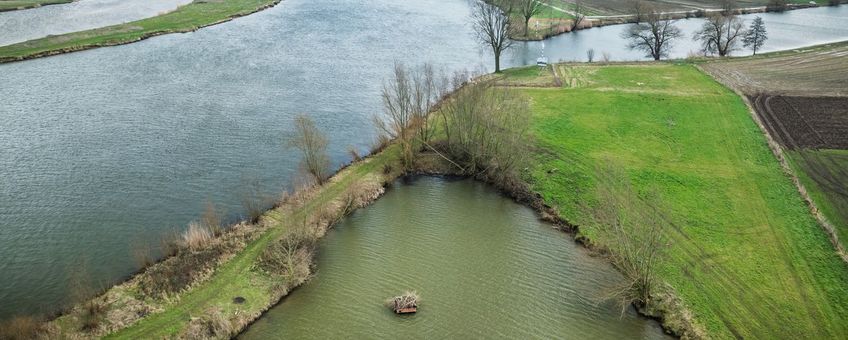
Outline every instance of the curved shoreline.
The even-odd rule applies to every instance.
[[[598,27],[636,23],[636,15],[630,14],[624,15],[596,16],[586,16],[584,20],[574,31],[584,30]],[[789,4],[784,10],[770,10],[767,6],[744,8],[739,8],[735,10],[736,14],[741,15],[760,13],[774,13],[805,9],[824,7],[829,7],[816,4]],[[707,14],[716,12],[720,10],[714,10],[698,9],[700,10],[679,11],[663,13],[666,19],[671,20],[675,20],[697,18],[704,18]],[[540,41],[557,36],[573,32],[569,30],[561,31],[555,31],[551,30],[540,35],[511,37],[511,39],[518,41]]]
[[[31,3],[31,4],[18,7],[4,7],[0,6],[0,12],[8,12],[22,10],[33,9],[53,5],[66,4],[74,2],[76,0],[53,0],[51,1],[49,0],[42,3]]]
[[[117,25],[41,38],[4,46],[0,46],[0,64],[33,59],[103,47],[122,45],[136,42],[160,35],[191,32],[207,27],[223,23],[273,7],[283,0],[238,0],[230,2],[208,2],[201,0],[196,0],[172,12],[154,17]]]

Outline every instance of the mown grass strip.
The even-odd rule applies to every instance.
[[[282,0],[197,0],[172,12],[154,17],[123,24],[48,37],[0,47],[0,62],[10,62],[106,46],[111,46],[129,43],[155,36],[170,33],[189,32],[204,27],[231,20],[236,17],[247,15],[275,5]]]

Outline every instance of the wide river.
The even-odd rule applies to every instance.
[[[241,337],[245,339],[415,338],[436,339],[560,339],[666,339],[657,322],[639,316],[630,308],[622,316],[621,309],[603,299],[623,278],[604,259],[591,256],[568,235],[539,220],[533,211],[502,196],[494,189],[475,181],[422,177],[395,184],[383,199],[344,220],[320,242],[316,276],[253,324]],[[416,290],[422,298],[419,312],[412,316],[398,316],[382,305],[383,301],[406,290]]]
[[[94,287],[106,286],[138,269],[133,249],[156,248],[160,239],[198,217],[206,201],[213,202],[233,220],[242,214],[241,200],[257,186],[266,197],[280,194],[298,168],[295,151],[284,149],[282,139],[291,132],[291,118],[298,113],[308,113],[331,138],[331,155],[335,165],[349,160],[345,150],[350,146],[365,152],[374,137],[371,116],[380,111],[379,86],[396,60],[415,65],[428,61],[446,69],[491,67],[490,57],[474,42],[468,23],[469,8],[465,0],[286,0],[275,8],[192,33],[161,36],[133,44],[0,65],[0,302],[0,319],[15,314],[52,310],[68,300],[70,277],[87,276],[84,280]],[[793,48],[821,42],[848,38],[843,18],[848,17],[848,6],[763,15],[772,35],[769,48]],[[609,26],[556,37],[547,42],[546,53],[554,60],[584,59],[586,47],[610,52],[614,59],[634,59],[640,56],[624,49],[617,33],[625,26]],[[521,44],[505,65],[534,63],[540,52],[540,43]],[[680,25],[697,25],[697,21],[681,21]]]

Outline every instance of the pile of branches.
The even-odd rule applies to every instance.
[[[394,311],[396,312],[403,309],[408,308],[417,308],[420,298],[415,291],[408,291],[403,294],[398,296],[393,297],[386,301],[386,305]]]

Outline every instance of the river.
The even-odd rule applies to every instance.
[[[0,46],[11,44],[44,37],[48,35],[55,35],[125,23],[159,15],[172,11],[181,6],[192,2],[192,0],[80,0],[70,3],[45,6],[32,9],[4,12],[0,12]]]
[[[657,322],[638,316],[631,307],[622,315],[615,303],[604,303],[603,297],[624,279],[602,258],[592,257],[568,235],[539,220],[533,211],[502,196],[494,189],[475,181],[420,177],[396,183],[381,200],[341,221],[320,243],[317,260],[317,274],[302,287],[297,289],[250,327],[240,338],[254,339],[403,338],[454,339],[466,338],[541,339],[573,338],[578,339],[666,339]],[[422,299],[418,314],[399,317],[382,305],[383,301],[406,290],[416,290]]]
[[[92,287],[105,287],[139,268],[132,249],[152,248],[155,254],[160,239],[199,217],[206,201],[214,202],[232,221],[242,214],[241,198],[258,186],[261,196],[277,196],[297,171],[297,153],[283,147],[283,138],[290,133],[293,115],[307,112],[330,137],[333,165],[349,161],[346,151],[349,146],[365,152],[375,136],[370,118],[380,110],[379,88],[395,61],[417,64],[429,61],[443,69],[491,68],[490,57],[476,45],[468,23],[469,8],[465,0],[392,1],[388,0],[287,0],[274,8],[191,33],[166,35],[131,44],[0,65],[0,220],[0,319],[15,314],[53,310],[67,301],[69,278],[85,272]],[[591,45],[600,51],[608,48],[614,58],[626,58],[622,42],[614,39],[622,26],[609,26],[557,37],[548,41],[547,54],[554,60],[584,58],[577,42],[605,31],[607,40],[595,40]],[[525,43],[504,64],[519,65],[535,62],[540,43]],[[844,16],[848,6],[774,14],[787,19],[816,12],[825,17]],[[805,46],[817,41],[798,25],[795,42]],[[815,20],[829,26],[836,36],[848,37],[839,21]],[[776,42],[780,27],[768,27]]]

